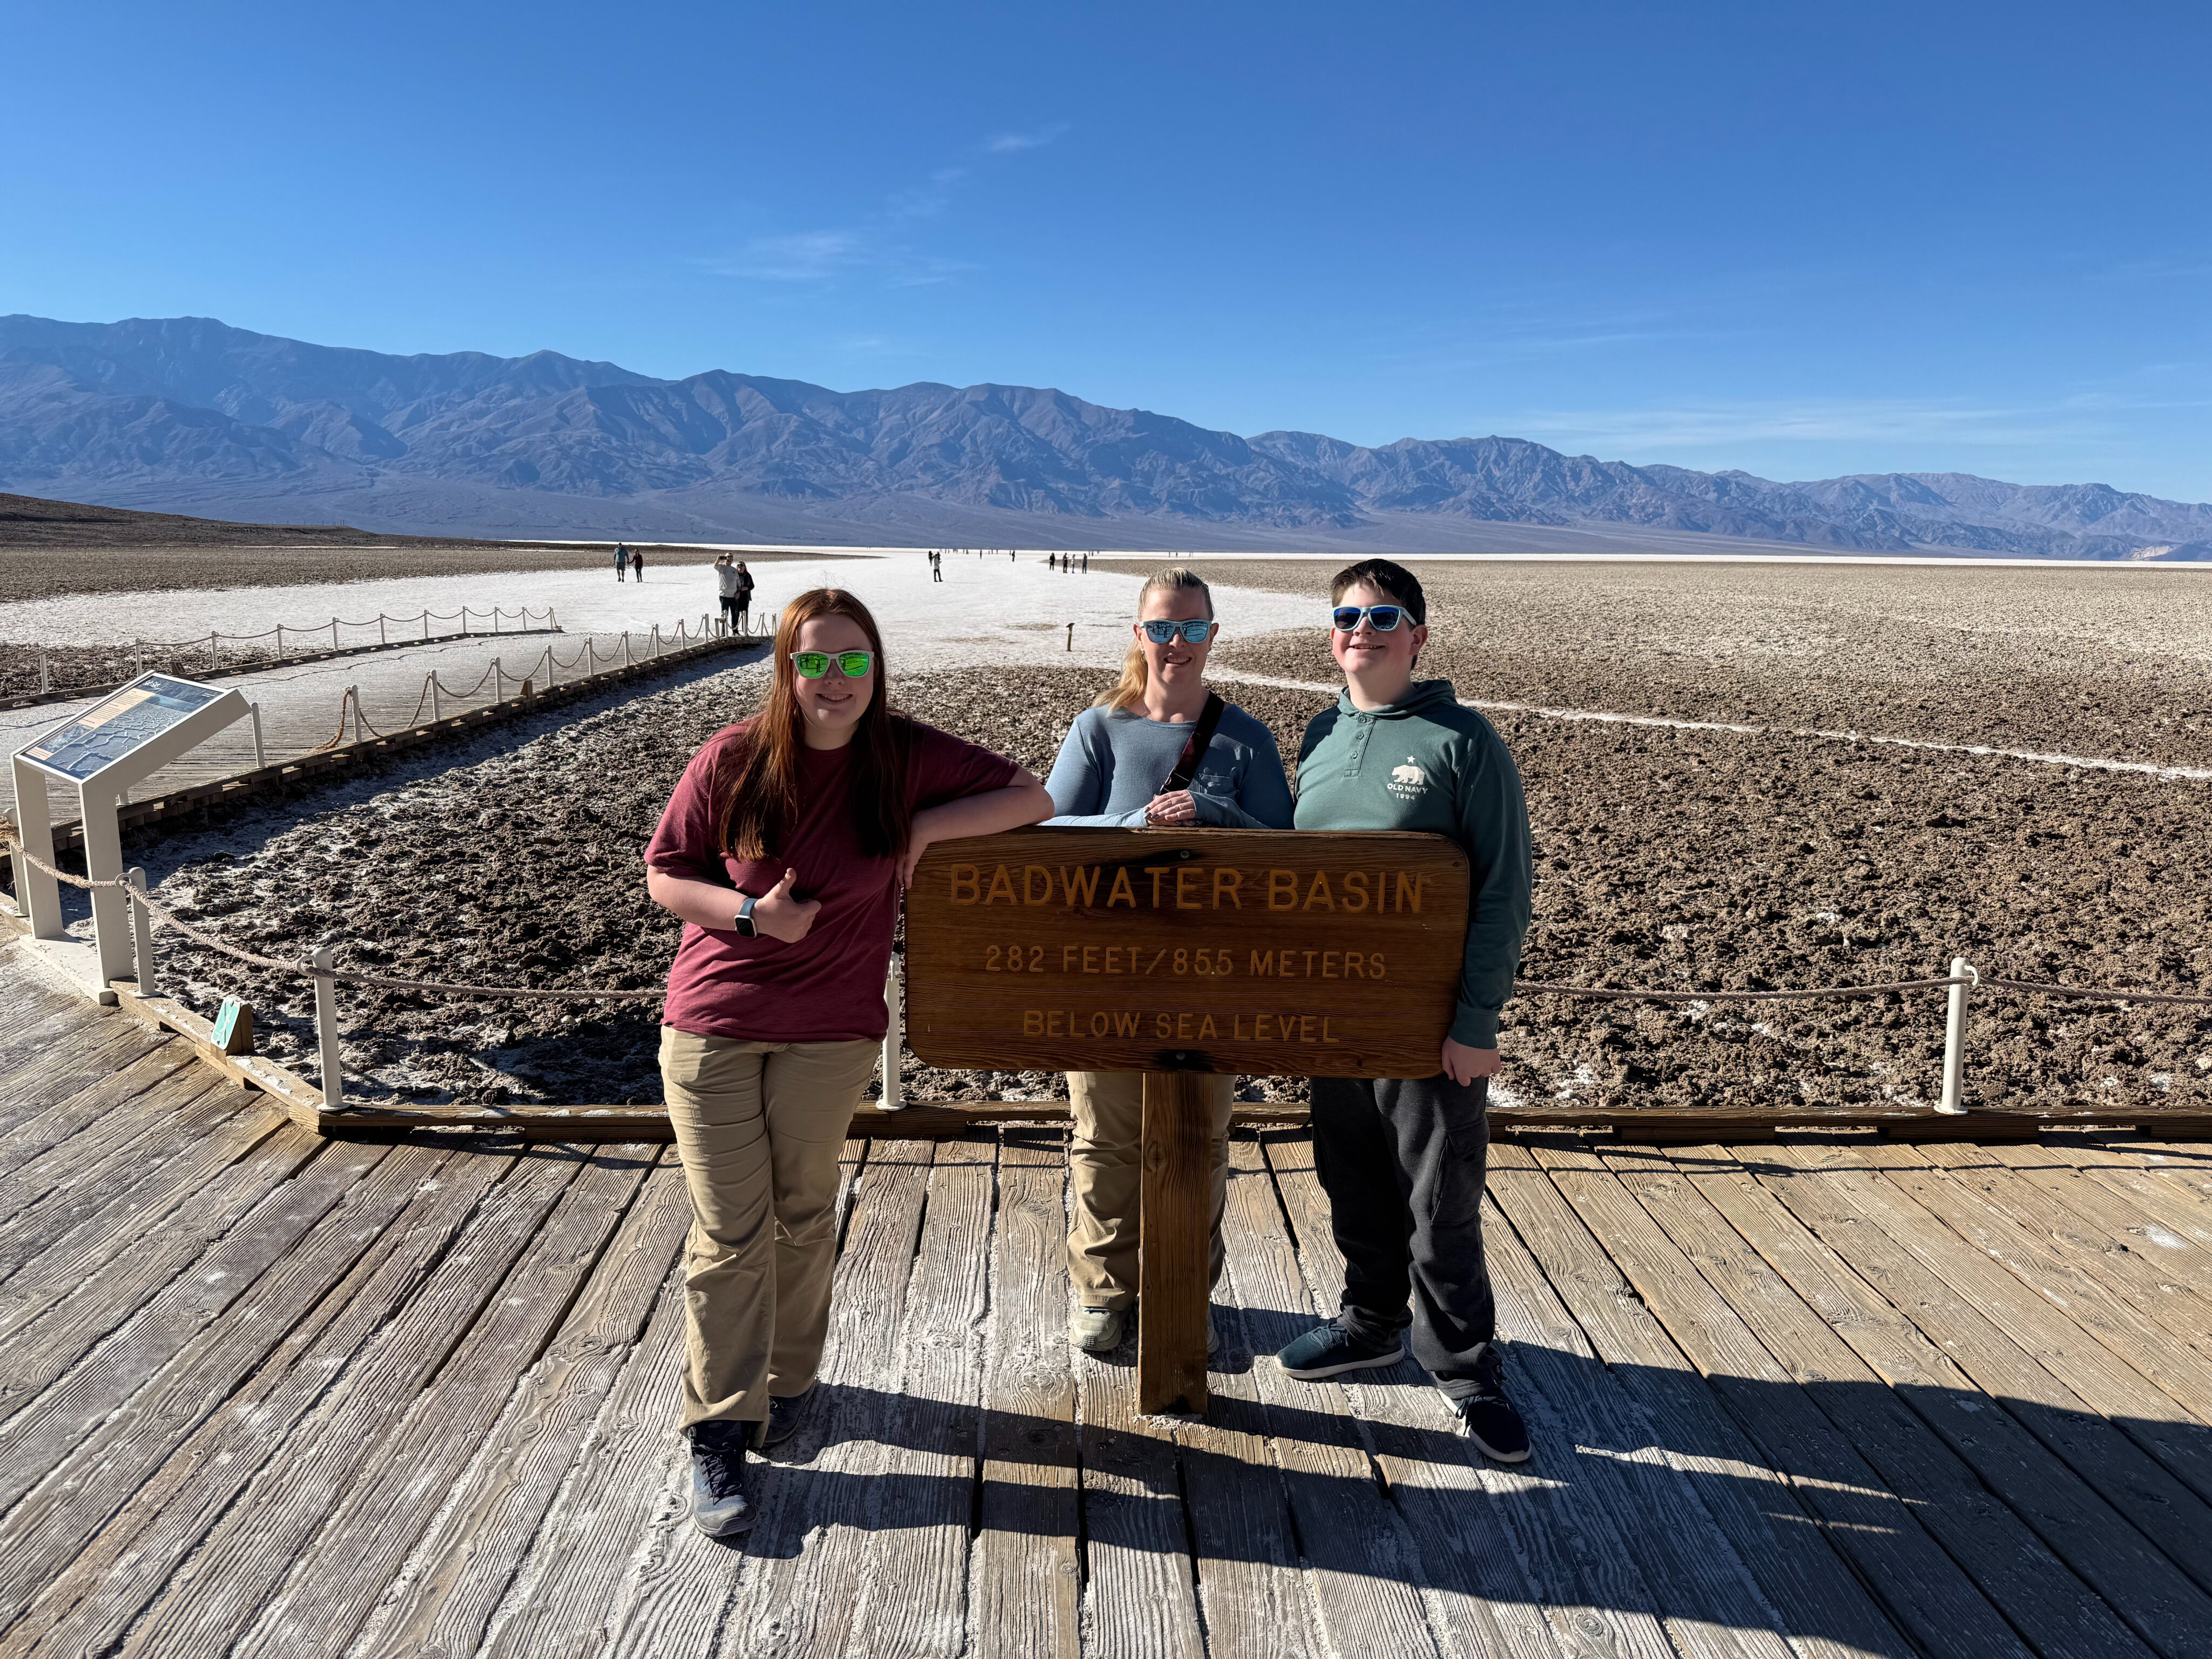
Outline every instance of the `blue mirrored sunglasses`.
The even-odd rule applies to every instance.
[[[1351,633],[1358,628],[1363,617],[1366,618],[1376,630],[1384,632],[1394,631],[1399,625],[1405,613],[1403,606],[1395,605],[1379,605],[1370,606],[1338,606],[1332,611],[1332,627],[1338,631]]]
[[[1140,624],[1146,637],[1154,644],[1166,644],[1179,633],[1186,641],[1194,644],[1205,642],[1214,626],[1212,620],[1192,619],[1188,621],[1146,620]]]

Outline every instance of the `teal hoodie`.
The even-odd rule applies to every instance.
[[[1341,692],[1336,708],[1316,717],[1306,729],[1298,757],[1294,823],[1297,830],[1431,831],[1448,836],[1465,851],[1472,866],[1470,912],[1452,1039],[1475,1048],[1496,1047],[1500,1012],[1512,988],[1530,915],[1532,875],[1529,828],[1521,780],[1504,744],[1483,715],[1458,703],[1449,681],[1416,682],[1401,702],[1373,711],[1361,711]]]

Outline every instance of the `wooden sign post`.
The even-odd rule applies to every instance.
[[[1138,1382],[1140,1410],[1204,1409],[1209,1213],[1208,1127],[1194,1073],[1420,1078],[1435,1074],[1455,1005],[1469,896],[1468,862],[1455,844],[1439,836],[1374,832],[1037,829],[931,847],[918,867],[907,908],[908,1042],[926,1063],[947,1068],[1115,1071],[1145,1073]]]

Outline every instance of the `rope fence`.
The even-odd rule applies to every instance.
[[[14,843],[5,849],[17,860],[76,889],[122,889],[131,904],[141,995],[153,995],[152,922],[157,919],[206,949],[252,969],[313,981],[316,998],[316,1033],[325,1066],[323,1084],[326,1104],[343,1104],[343,1080],[337,1061],[335,987],[341,984],[416,994],[456,998],[573,1002],[637,1002],[659,1000],[662,988],[560,988],[465,984],[339,970],[329,946],[287,961],[228,944],[186,921],[147,892],[142,869],[114,879],[93,879],[61,871]],[[1668,1004],[1844,1000],[1937,989],[1948,993],[1941,1115],[1960,1115],[1967,995],[1972,989],[2087,1001],[2212,1008],[2212,994],[2081,986],[1984,976],[1962,958],[1954,958],[1949,975],[1881,982],[1766,990],[1688,990],[1582,986],[1516,979],[1515,994]],[[891,1110],[898,1104],[900,1005],[898,964],[895,957],[885,985],[891,1020],[884,1043],[882,1106]]]
[[[127,648],[131,679],[145,673],[149,657],[170,672],[218,674],[225,672],[226,641],[232,654],[230,671],[281,664],[297,657],[514,633],[559,630],[553,608],[478,609],[465,605],[452,612],[423,611],[410,616],[378,615],[360,621],[333,617],[321,624],[280,624],[252,635],[215,631],[179,641],[132,640]],[[36,646],[39,696],[48,696],[73,689],[57,681],[52,647]],[[106,651],[103,664],[112,664],[127,651],[122,641],[103,647],[63,647],[76,657]],[[90,692],[120,682],[85,682],[75,689]],[[273,643],[253,649],[258,641]]]

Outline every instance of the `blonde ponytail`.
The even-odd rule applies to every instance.
[[[1095,705],[1121,713],[1142,703],[1147,687],[1147,665],[1142,642],[1133,641],[1116,684],[1096,700]],[[1138,609],[1142,611],[1146,599],[1155,591],[1195,590],[1204,596],[1209,619],[1214,615],[1208,584],[1194,571],[1184,567],[1168,567],[1157,571],[1147,580],[1139,596]]]

